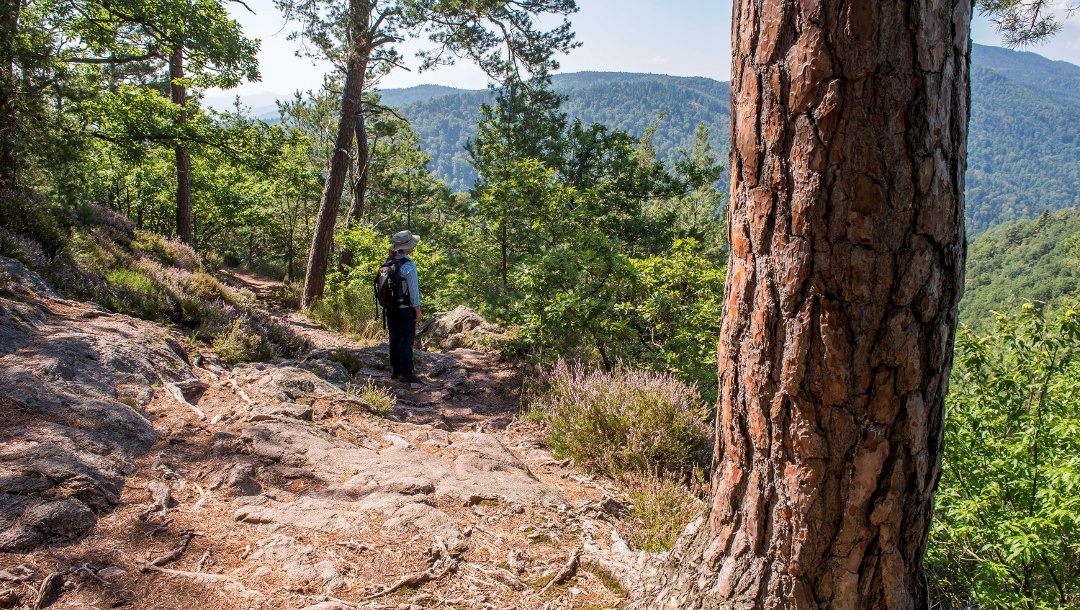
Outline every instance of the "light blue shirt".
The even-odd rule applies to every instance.
[[[395,259],[403,259],[407,262],[401,265],[400,272],[407,282],[408,292],[411,302],[411,307],[418,307],[421,305],[420,294],[418,283],[418,272],[415,264],[410,257],[404,254],[397,254]],[[405,304],[400,307],[410,307]]]

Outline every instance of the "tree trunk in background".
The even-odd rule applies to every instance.
[[[357,118],[356,125],[357,151],[356,165],[357,169],[357,176],[353,184],[353,193],[352,202],[346,217],[345,229],[350,229],[354,223],[360,223],[365,211],[365,200],[369,179],[369,166],[370,152],[367,140],[367,135],[364,115],[362,111]],[[343,249],[339,261],[339,271],[343,271],[353,265],[355,254],[352,250]]]
[[[17,122],[16,101],[17,87],[15,70],[17,50],[16,43],[22,0],[0,0],[0,191],[14,189],[16,181],[16,135]]]
[[[334,229],[343,190],[351,160],[350,150],[352,146],[355,124],[361,109],[361,98],[366,72],[370,41],[368,29],[370,24],[370,7],[362,0],[350,0],[350,8],[352,33],[350,37],[352,45],[348,57],[339,125],[321,201],[306,272],[301,308],[305,310],[314,304],[323,294]]]
[[[194,240],[193,219],[191,194],[191,160],[186,144],[179,142],[175,148],[177,187],[176,191],[177,235],[181,242],[191,245]],[[186,124],[186,109],[187,95],[185,86],[177,84],[176,79],[184,79],[184,44],[178,44],[172,54],[169,65],[171,98],[172,102],[182,108],[175,125],[179,128]]]
[[[685,531],[644,606],[648,608],[739,608],[926,609],[928,602],[922,564],[940,465],[943,414],[964,265],[963,192],[967,134],[970,0],[817,0],[736,0],[733,15],[730,259],[719,348],[719,400],[712,500],[706,516]]]

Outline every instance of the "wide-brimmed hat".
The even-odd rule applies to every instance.
[[[421,237],[413,235],[408,229],[394,234],[391,238],[391,245],[390,249],[399,252],[403,250],[409,250],[415,248]]]

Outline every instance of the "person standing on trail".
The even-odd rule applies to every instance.
[[[395,233],[391,238],[390,259],[394,262],[400,276],[400,282],[406,289],[402,304],[393,307],[385,308],[385,312],[389,337],[389,355],[392,371],[392,378],[406,382],[420,382],[414,371],[413,350],[416,328],[421,318],[421,306],[417,267],[409,256],[421,239],[406,230]]]

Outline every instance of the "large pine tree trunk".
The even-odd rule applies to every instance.
[[[940,465],[943,413],[964,264],[963,193],[967,128],[970,0],[735,0],[733,23],[730,260],[719,349],[720,387],[712,503],[705,518],[682,536],[647,608],[925,609],[927,592],[922,565]]]
[[[177,183],[176,192],[177,234],[180,241],[190,245],[194,240],[191,183],[191,160],[186,144],[181,141],[175,147],[175,158]],[[184,79],[184,44],[177,44],[170,58],[171,103],[178,105],[181,109],[176,125],[181,128],[186,122],[186,108],[187,96],[186,87],[177,83],[176,79]]]
[[[346,179],[351,162],[350,150],[352,146],[355,127],[361,108],[361,98],[366,74],[370,40],[368,30],[370,23],[370,8],[365,0],[350,0],[351,26],[351,48],[348,57],[339,125],[322,197],[308,262],[301,304],[303,310],[313,305],[323,294],[333,235]]]

